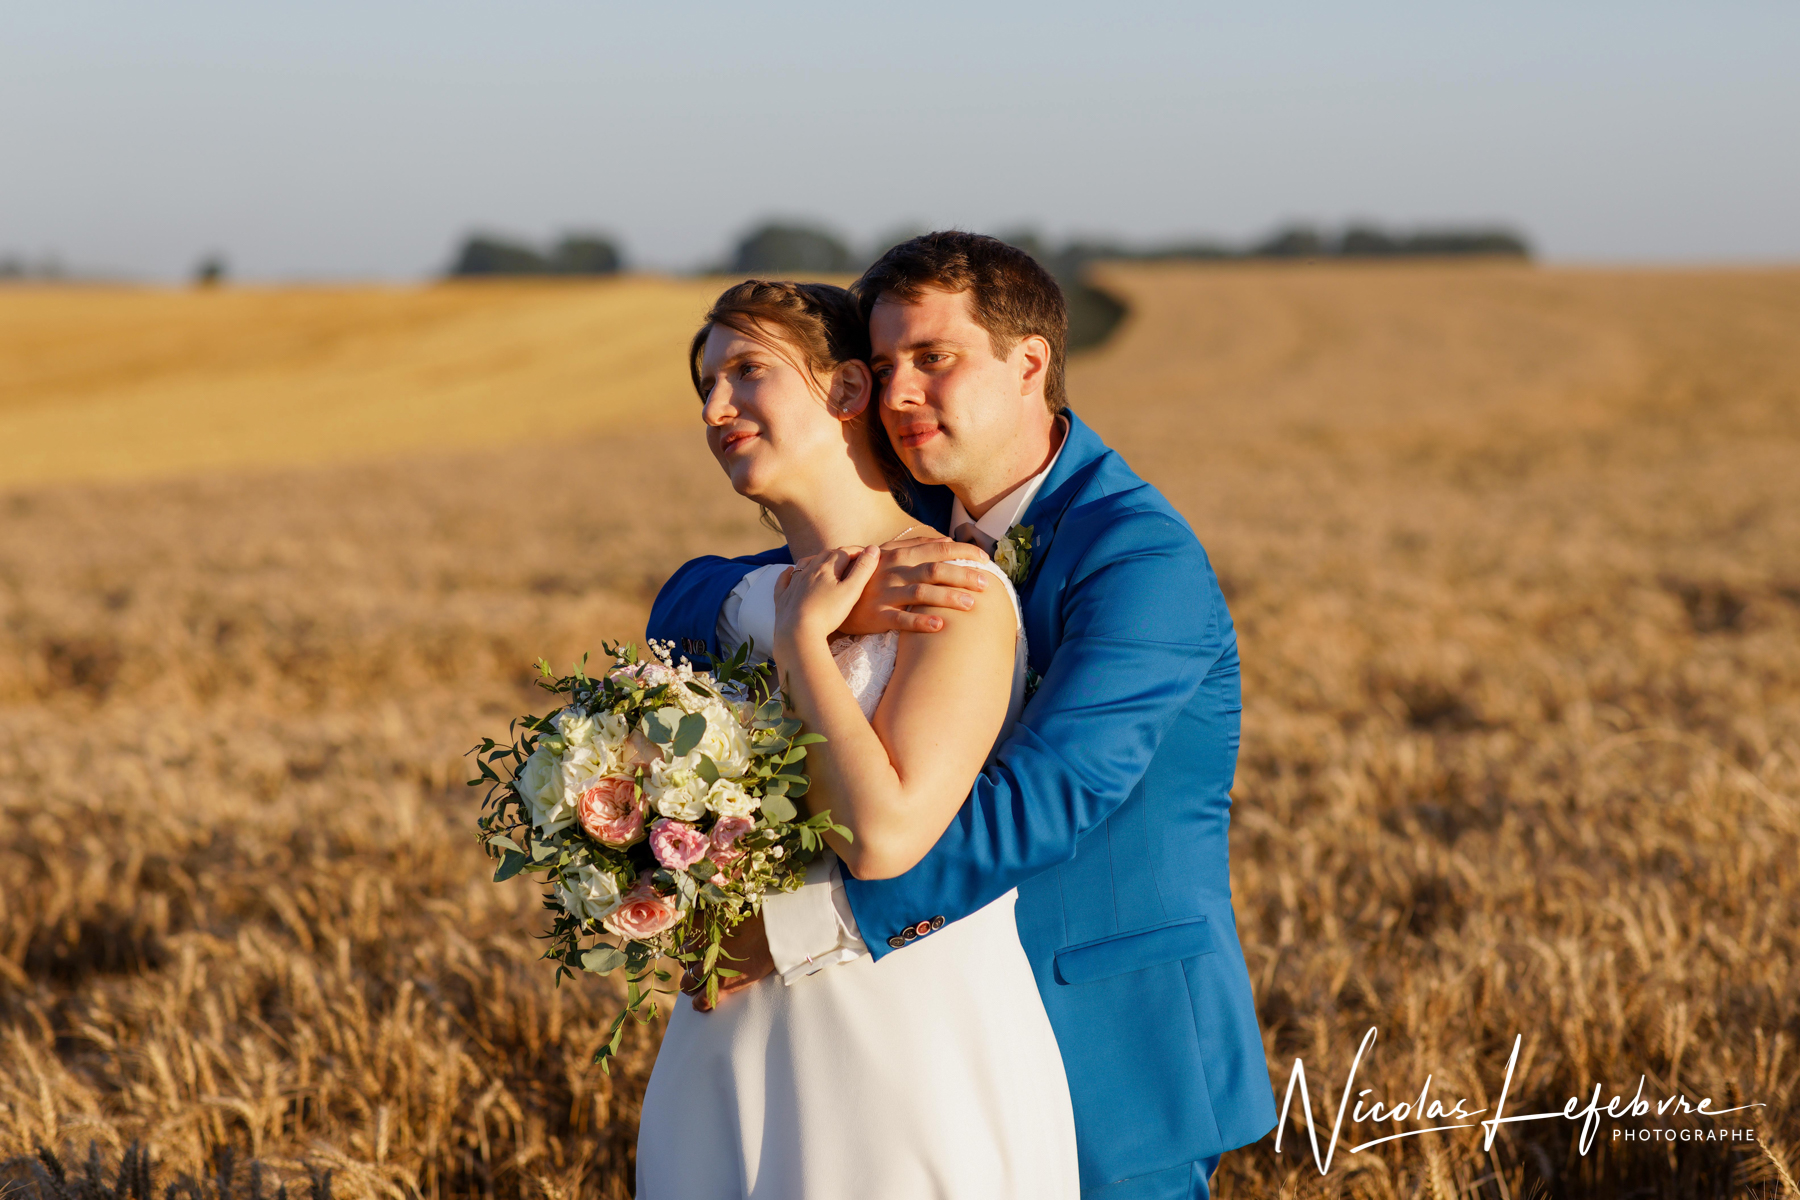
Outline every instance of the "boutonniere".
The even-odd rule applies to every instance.
[[[1005,537],[996,542],[992,556],[994,561],[1015,585],[1022,583],[1030,567],[1033,541],[1033,526],[1015,525],[1007,531]]]

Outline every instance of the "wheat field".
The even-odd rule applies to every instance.
[[[618,428],[672,427],[688,418],[689,385],[679,365],[697,316],[720,289],[716,281],[640,277],[589,283],[459,282],[426,288],[150,289],[113,287],[0,288],[0,442],[10,450],[0,465],[0,485],[176,476],[204,469],[285,467],[376,459],[423,450],[471,449],[499,441],[560,440]]]
[[[232,1146],[287,1182],[330,1168],[337,1196],[625,1197],[655,1030],[637,1030],[612,1077],[588,1065],[614,1004],[606,984],[552,986],[529,938],[540,916],[530,887],[489,883],[460,752],[532,704],[528,665],[640,634],[651,596],[687,556],[761,548],[770,538],[706,456],[686,393],[682,346],[713,284],[627,279],[598,285],[171,293],[68,289],[0,290],[0,845],[0,1157],[146,1144],[166,1181]],[[1313,1169],[1301,1126],[1226,1156],[1214,1190],[1225,1197],[1800,1196],[1800,399],[1800,271],[1674,272],[1409,264],[1109,267],[1104,281],[1133,305],[1119,336],[1071,366],[1075,407],[1186,513],[1218,567],[1239,629],[1246,703],[1233,832],[1233,888],[1278,1095],[1302,1056],[1324,1137],[1363,1031],[1381,1032],[1357,1079],[1377,1095],[1494,1098],[1515,1034],[1524,1039],[1507,1111],[1552,1111],[1595,1086],[1765,1105],[1730,1117],[1611,1122],[1586,1155],[1573,1121],[1512,1125],[1486,1154],[1477,1128],[1406,1138]],[[1755,1143],[1621,1143],[1611,1126],[1755,1127]]]

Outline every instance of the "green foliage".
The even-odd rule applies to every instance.
[[[786,713],[767,664],[749,664],[747,645],[703,674],[671,666],[668,648],[656,648],[657,671],[646,671],[634,644],[603,645],[612,665],[598,680],[587,673],[585,657],[564,676],[539,659],[539,686],[564,702],[546,716],[526,715],[512,721],[505,742],[486,737],[470,751],[477,766],[469,785],[486,789],[476,827],[486,853],[497,860],[496,883],[525,874],[547,889],[542,906],[552,915],[544,957],[555,964],[555,981],[584,972],[603,975],[624,971],[628,999],[595,1059],[605,1067],[620,1048],[626,1019],[647,1023],[657,1015],[652,997],[674,977],[657,966],[665,958],[699,975],[710,999],[732,971],[721,963],[723,940],[739,922],[756,912],[768,891],[798,889],[807,864],[823,851],[826,832],[850,835],[824,812],[803,817],[795,802],[810,786],[803,766],[808,746],[824,741]],[[680,871],[661,866],[643,841],[624,847],[595,842],[576,825],[545,834],[518,787],[526,763],[541,747],[556,756],[566,752],[561,714],[604,720],[662,751],[665,765],[690,757],[708,734],[708,713],[681,711],[679,687],[698,698],[717,719],[738,721],[751,751],[748,768],[731,782],[756,801],[759,816],[738,843],[728,872],[706,857]],[[598,872],[622,893],[645,882],[682,915],[673,928],[648,938],[629,938],[579,914],[559,890]],[[637,803],[647,805],[651,766],[638,760],[630,775]],[[723,778],[718,762],[703,754],[691,770],[710,787]],[[706,833],[712,817],[688,823]]]

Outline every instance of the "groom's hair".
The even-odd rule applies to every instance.
[[[1005,358],[1024,336],[1038,335],[1049,343],[1050,361],[1045,383],[1045,402],[1053,414],[1067,407],[1064,373],[1068,324],[1066,303],[1062,290],[1047,270],[1025,251],[989,236],[953,230],[921,234],[888,250],[853,284],[865,322],[879,299],[886,294],[910,304],[928,290],[969,293],[973,320],[988,333],[995,357]]]

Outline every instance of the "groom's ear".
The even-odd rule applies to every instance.
[[[1051,349],[1047,339],[1040,335],[1033,334],[1022,337],[1013,352],[1021,357],[1021,394],[1043,393],[1047,387],[1049,367],[1051,360]]]
[[[853,360],[840,365],[833,373],[829,400],[832,413],[844,422],[855,419],[867,408],[873,393],[873,379],[868,365],[860,361]]]

